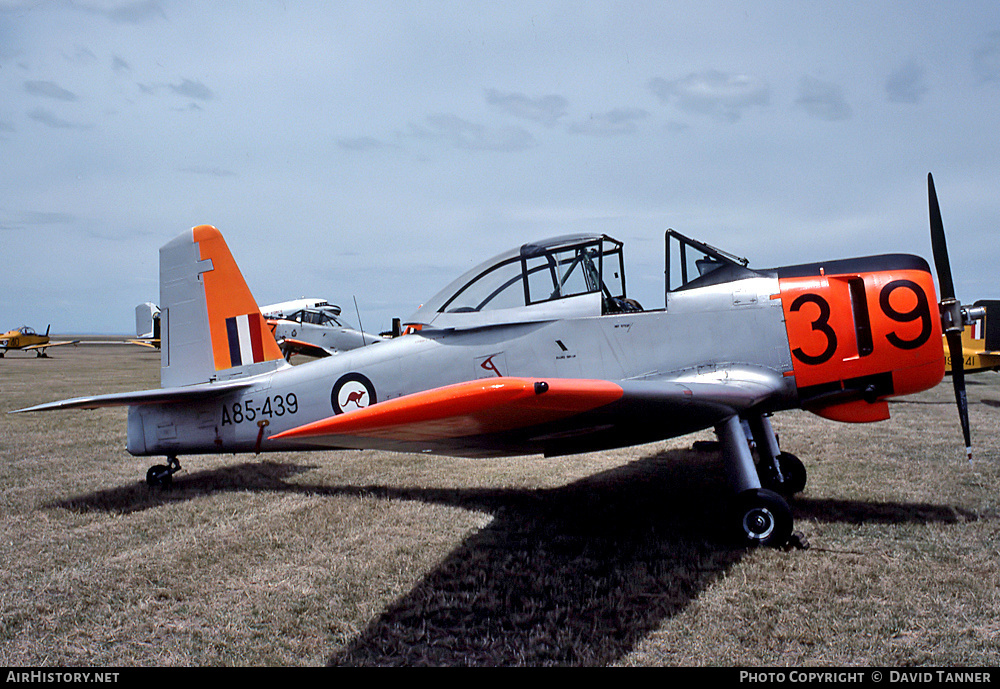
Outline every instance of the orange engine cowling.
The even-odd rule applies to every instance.
[[[928,264],[921,257],[895,254],[789,267],[778,270],[780,294],[801,406],[826,418],[853,423],[889,419],[887,397],[914,393],[937,385],[945,375],[941,325],[933,279]]]

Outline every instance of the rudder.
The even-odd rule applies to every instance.
[[[287,365],[221,233],[213,226],[203,225],[184,233],[160,249],[161,363],[161,387],[172,387],[265,373]]]

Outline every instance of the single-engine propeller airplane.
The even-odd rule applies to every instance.
[[[350,326],[340,317],[341,308],[324,300],[304,298],[259,307],[270,331],[276,340],[287,361],[294,354],[303,354],[314,357],[324,357],[346,350],[382,341],[384,336],[365,333]],[[136,339],[127,340],[131,344],[160,348],[160,308],[150,302],[136,306]]]
[[[22,326],[0,335],[0,358],[3,358],[7,351],[14,350],[34,351],[37,357],[47,358],[46,349],[52,347],[78,344],[81,340],[63,341],[52,342],[49,336],[49,325],[44,334],[39,334],[32,328],[28,326]]]
[[[303,354],[314,357],[324,357],[348,350],[381,342],[384,338],[380,335],[375,335],[358,330],[347,324],[341,316],[340,306],[328,305],[324,307],[304,307],[280,317],[267,317],[267,323],[287,360],[294,354]]]
[[[953,353],[961,349],[961,330],[973,315],[955,299],[934,181],[928,176],[932,244],[942,296],[939,305],[930,268],[923,258],[902,253],[758,270],[749,268],[746,261],[668,230],[666,307],[647,311],[626,296],[622,243],[602,234],[563,237],[520,246],[467,272],[418,309],[400,337],[295,366],[286,363],[219,230],[198,225],[160,248],[161,360],[161,389],[75,398],[19,410],[30,411],[128,405],[127,448],[132,455],[166,455],[168,464],[150,467],[147,482],[165,485],[180,468],[181,454],[365,448],[476,457],[540,453],[562,455],[639,444],[714,427],[721,444],[734,495],[730,525],[742,543],[780,546],[789,542],[794,524],[786,497],[803,489],[807,473],[798,458],[779,449],[768,415],[799,407],[833,420],[863,422],[887,419],[889,398],[937,386],[944,374],[943,332]],[[964,379],[960,362],[953,378],[966,446],[971,457]],[[755,462],[742,421],[751,427],[759,456]],[[677,286],[671,280],[671,255],[680,258]]]

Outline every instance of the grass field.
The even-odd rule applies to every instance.
[[[979,373],[968,380],[976,459],[966,462],[950,384],[891,404],[892,420],[865,426],[838,424],[795,411],[774,418],[783,448],[801,456],[809,471],[809,486],[792,504],[797,528],[812,546],[805,550],[741,550],[721,540],[719,515],[728,495],[717,453],[692,449],[692,441],[713,439],[711,432],[625,450],[564,458],[458,459],[361,451],[186,458],[170,492],[150,492],[142,481],[154,458],[133,458],[126,453],[124,409],[0,415],[0,664],[7,666],[290,665],[997,666],[1000,660],[1000,375]],[[0,411],[81,394],[158,387],[158,354],[121,346],[91,345],[53,349],[48,360],[13,352],[0,361]]]

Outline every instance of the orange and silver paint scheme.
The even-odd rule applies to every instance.
[[[924,259],[905,255],[891,255],[779,269],[780,300],[784,311],[796,384],[803,407],[827,418],[842,421],[865,422],[890,418],[886,397],[913,393],[935,386],[944,376],[944,357],[940,319],[932,276]]]
[[[687,251],[705,254],[694,262],[699,275],[674,288],[667,273],[664,307],[645,308],[625,293],[623,243],[602,234],[564,236],[519,246],[471,269],[433,296],[405,322],[407,333],[295,366],[286,362],[221,234],[212,226],[197,226],[160,248],[161,388],[40,404],[24,411],[128,405],[127,450],[134,455],[166,455],[168,464],[150,467],[147,482],[160,486],[180,469],[179,455],[331,449],[376,449],[472,457],[571,454],[639,444],[714,428],[721,442],[726,469],[736,497],[734,527],[748,543],[784,544],[791,534],[791,514],[784,498],[805,486],[804,465],[779,447],[768,417],[785,409],[803,408],[837,421],[868,422],[889,418],[888,398],[931,388],[943,380],[945,361],[935,283],[925,259],[895,254],[759,270],[703,244],[668,231],[668,262],[676,238],[683,263]],[[745,429],[750,428],[757,452],[752,454]]]
[[[213,270],[203,273],[204,285],[215,367],[217,371],[229,369],[245,364],[282,359],[282,354],[259,308],[225,242],[218,230],[211,226],[198,226],[192,230],[193,241],[199,245],[202,261],[211,260]]]

